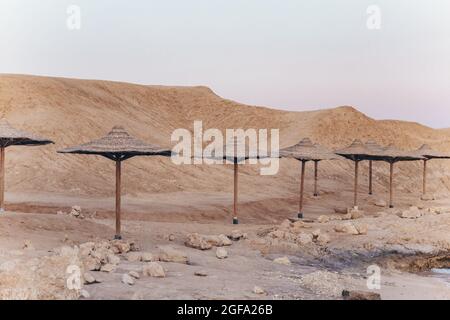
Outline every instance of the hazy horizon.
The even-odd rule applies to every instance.
[[[296,1],[254,0],[245,1],[203,0],[144,1],[96,0],[45,0],[37,2],[30,0],[1,0],[0,5],[0,40],[5,44],[0,52],[0,73],[25,74],[73,78],[108,80],[153,85],[207,86],[222,97],[246,104],[296,111],[351,106],[375,119],[392,119],[418,122],[436,128],[450,127],[450,50],[450,1],[437,0],[431,5],[419,0],[376,1],[348,0],[344,4],[337,0]],[[73,13],[69,5],[76,5],[80,10],[80,29],[70,29],[67,24]],[[375,5],[380,11],[379,29],[369,29],[366,22],[374,16],[371,5]]]

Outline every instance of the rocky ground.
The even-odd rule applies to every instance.
[[[36,214],[9,212],[0,215],[0,299],[342,299],[343,290],[349,291],[346,298],[360,298],[370,292],[375,293],[369,298],[394,299],[450,299],[450,287],[446,280],[427,276],[426,272],[435,267],[448,268],[450,243],[450,207],[439,201],[420,202],[406,210],[386,209],[383,201],[373,201],[374,213],[368,214],[362,211],[337,208],[332,213],[302,220],[285,220],[281,224],[267,225],[242,224],[235,226],[218,223],[186,223],[125,220],[123,224],[124,240],[110,240],[113,233],[113,219],[96,219],[75,206],[70,212],[54,214]],[[366,285],[375,283],[372,272],[380,272],[380,290]]]

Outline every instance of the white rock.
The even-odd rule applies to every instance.
[[[255,286],[253,290],[253,293],[260,295],[266,295],[267,293],[264,289],[258,286]]]
[[[120,257],[117,256],[113,254],[109,254],[107,257],[107,260],[110,264],[117,265],[120,263]]]
[[[112,264],[108,264],[110,263],[103,265],[100,269],[100,271],[105,272],[113,272],[116,268],[116,266]]]
[[[285,265],[290,265],[291,263],[291,262],[288,257],[284,256],[285,257],[280,257],[273,260],[274,263]]]
[[[322,246],[328,244],[331,240],[329,235],[325,233],[322,233],[317,237],[316,242],[317,244]]]
[[[132,277],[136,279],[139,279],[140,278],[140,274],[138,272],[134,271],[130,271],[128,274]]]
[[[228,257],[228,253],[226,249],[220,247],[216,249],[216,257],[219,259],[224,259]]]
[[[159,247],[160,252],[159,253],[159,260],[165,262],[170,262],[186,264],[188,263],[188,258],[186,254],[185,253],[175,249],[170,246],[163,246]]]
[[[166,277],[165,272],[163,268],[159,263],[155,262],[149,262],[143,266],[142,272],[144,276],[157,277]]]
[[[90,296],[89,292],[83,289],[80,291],[80,297],[87,299],[91,298],[90,297]]]
[[[146,262],[153,262],[158,261],[158,258],[153,254],[149,252],[142,252],[141,255],[141,261]]]
[[[123,274],[121,279],[122,283],[129,285],[130,285],[130,286],[135,284],[135,281],[133,277],[128,274]]]
[[[126,255],[126,259],[131,262],[137,262],[142,260],[142,257],[140,252],[128,252]]]
[[[334,230],[337,232],[349,234],[354,235],[358,235],[359,233],[356,227],[351,223],[347,222],[348,223],[344,223],[335,227]]]
[[[330,218],[329,217],[324,215],[320,215],[317,219],[318,222],[321,223],[326,223],[330,221]]]
[[[300,233],[297,237],[297,243],[301,245],[307,245],[313,242],[313,236],[312,234],[304,233]]]
[[[84,276],[84,283],[87,284],[92,284],[97,282],[95,277],[91,274],[89,273],[85,273]]]

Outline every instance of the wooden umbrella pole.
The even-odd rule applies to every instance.
[[[354,195],[354,207],[355,209],[358,205],[358,184],[359,166],[359,160],[355,161],[355,178]]]
[[[423,177],[423,195],[426,195],[427,191],[427,160],[424,160],[424,164]]]
[[[304,181],[305,173],[306,161],[302,161],[301,168],[301,177],[300,188],[300,192],[299,207],[298,218],[303,218],[303,205],[304,187]]]
[[[116,232],[115,239],[121,239],[121,187],[121,162],[120,160],[116,160]]]
[[[394,164],[392,161],[390,164],[390,196],[389,207],[392,208],[394,207],[393,202],[393,182],[394,168]]]
[[[239,223],[237,215],[237,211],[238,193],[238,163],[236,159],[235,158],[234,165],[234,194],[233,213],[233,224],[237,224]]]
[[[6,148],[2,147],[0,149],[0,212],[3,212],[4,210],[4,202],[5,182],[5,149]]]
[[[319,161],[314,161],[314,196],[317,197],[318,195],[318,165]]]
[[[369,162],[369,195],[372,195],[373,193],[373,162],[371,159]]]

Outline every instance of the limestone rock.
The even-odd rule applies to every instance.
[[[139,279],[140,278],[140,274],[138,272],[134,271],[130,271],[128,274],[133,278],[135,279]]]
[[[207,250],[212,248],[212,244],[206,241],[206,239],[201,235],[197,233],[192,233],[187,236],[187,240],[185,241],[185,245],[193,248],[203,250]]]
[[[142,272],[144,276],[155,277],[162,277],[162,278],[166,276],[163,268],[159,263],[155,262],[149,262],[143,266]]]
[[[337,232],[349,234],[354,235],[358,235],[359,233],[356,227],[351,223],[348,222],[337,226],[335,226],[334,230]]]
[[[291,262],[288,257],[284,256],[285,257],[280,257],[273,260],[274,263],[285,265],[290,265],[291,263]]]
[[[364,211],[354,208],[349,211],[350,216],[351,214],[351,219],[358,219],[364,217]]]
[[[113,254],[109,254],[107,257],[108,264],[109,263],[114,265],[118,265],[120,262],[120,258],[117,256]]]
[[[116,268],[116,266],[112,264],[106,263],[108,264],[103,265],[100,269],[100,271],[105,272],[113,272]]]
[[[228,257],[228,253],[226,249],[220,247],[216,249],[216,257],[219,259],[224,259]]]
[[[90,295],[88,291],[83,289],[83,290],[80,291],[80,297],[85,299],[89,299],[90,297]]]
[[[297,240],[296,242],[301,245],[307,245],[312,243],[313,241],[313,235],[311,234],[305,233],[301,233],[297,236]]]
[[[317,244],[322,246],[327,244],[331,241],[330,236],[326,233],[320,233],[316,240],[316,242]]]
[[[186,264],[188,263],[188,258],[186,254],[178,250],[177,250],[170,246],[163,246],[159,247],[160,252],[159,253],[159,260],[165,262],[170,262]]]
[[[234,241],[238,241],[246,238],[246,234],[242,232],[239,230],[234,230],[228,235],[228,239],[229,238]]]
[[[130,285],[130,286],[135,284],[135,279],[131,276],[128,274],[123,274],[121,279],[122,283],[129,285]]]
[[[387,202],[384,200],[380,199],[376,201],[375,201],[374,205],[378,207],[382,207],[383,208],[387,207]]]
[[[199,271],[195,271],[194,275],[197,276],[201,277],[205,277],[209,275],[208,274],[207,272],[202,270],[197,270]]]
[[[320,215],[317,219],[318,222],[321,223],[327,223],[331,220],[330,219],[329,217],[324,215]]]
[[[255,286],[253,290],[253,293],[260,295],[267,295],[267,292],[262,288],[258,286]]]
[[[399,216],[402,218],[411,219],[416,219],[422,216],[422,212],[416,207],[411,207],[410,209],[402,212],[401,213]]]
[[[158,261],[158,257],[157,257],[153,254],[149,252],[142,252],[141,255],[141,261],[146,262],[153,262]]]
[[[89,273],[85,273],[84,276],[84,283],[87,284],[93,284],[97,282],[95,277],[91,274]]]
[[[128,252],[126,255],[126,259],[131,262],[137,262],[142,260],[142,256],[140,252]]]

